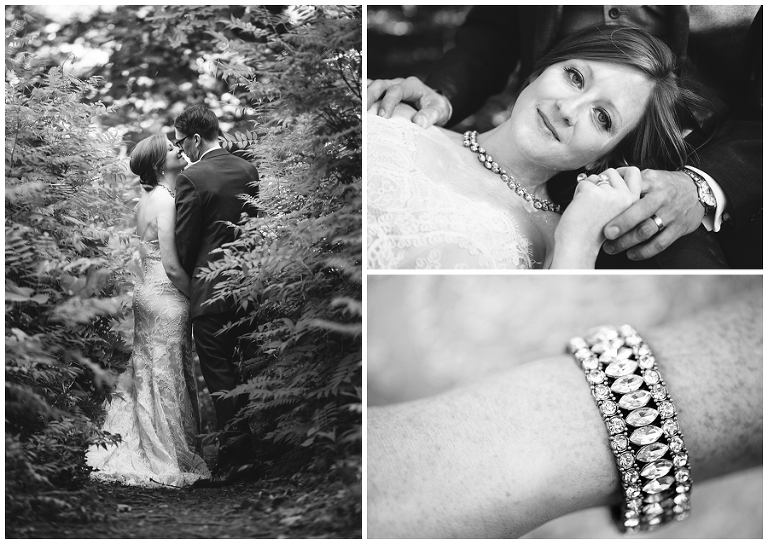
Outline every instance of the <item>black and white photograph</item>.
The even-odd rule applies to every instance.
[[[69,5],[5,5],[5,538],[183,538],[361,538],[363,502],[362,185],[362,7],[353,5]]]
[[[759,6],[493,6],[368,6],[366,179],[367,265],[372,269],[762,269],[762,11]]]
[[[368,278],[367,353],[367,535],[371,538],[618,538],[627,532],[653,538],[762,538],[763,363],[762,276],[567,275],[563,276],[377,275]]]

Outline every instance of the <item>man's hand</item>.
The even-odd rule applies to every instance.
[[[604,233],[608,241],[603,247],[608,254],[615,254],[633,247],[626,256],[633,260],[643,260],[653,257],[668,247],[679,238],[694,231],[701,225],[704,214],[704,208],[699,202],[696,188],[689,177],[682,172],[653,170],[642,170],[642,198],[606,225]],[[664,227],[661,231],[652,218],[655,214],[663,223]]]
[[[450,118],[452,112],[450,104],[447,98],[433,90],[416,77],[410,77],[387,80],[367,80],[367,110],[378,100],[381,99],[378,112],[379,117],[390,118],[396,105],[401,102],[406,102],[413,105],[418,111],[411,120],[424,128],[433,125],[444,126]]]

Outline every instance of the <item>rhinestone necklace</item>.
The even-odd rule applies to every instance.
[[[175,192],[166,186],[160,183],[158,183],[157,186],[164,188],[171,196],[175,198]]]
[[[515,181],[514,177],[510,175],[497,164],[493,159],[490,154],[486,154],[486,150],[477,143],[478,131],[466,131],[463,136],[464,138],[463,145],[471,151],[479,155],[479,160],[487,169],[500,176],[503,182],[512,190],[527,201],[532,202],[535,209],[545,211],[552,211],[557,213],[561,213],[561,207],[558,205],[546,199],[540,199],[532,195],[528,191]]]

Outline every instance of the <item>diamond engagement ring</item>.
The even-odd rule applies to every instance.
[[[619,528],[626,534],[649,530],[667,522],[686,519],[689,515],[692,483],[689,458],[677,418],[675,407],[649,347],[630,325],[618,327],[603,326],[590,330],[585,338],[572,338],[567,347],[583,370],[609,434],[610,445],[620,474],[624,495],[621,505],[614,507],[614,518]]]

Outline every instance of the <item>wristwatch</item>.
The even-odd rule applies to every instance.
[[[705,215],[709,215],[714,213],[717,205],[717,202],[713,192],[706,180],[696,172],[684,166],[680,171],[690,176],[697,188],[698,198],[699,201],[705,209]]]

